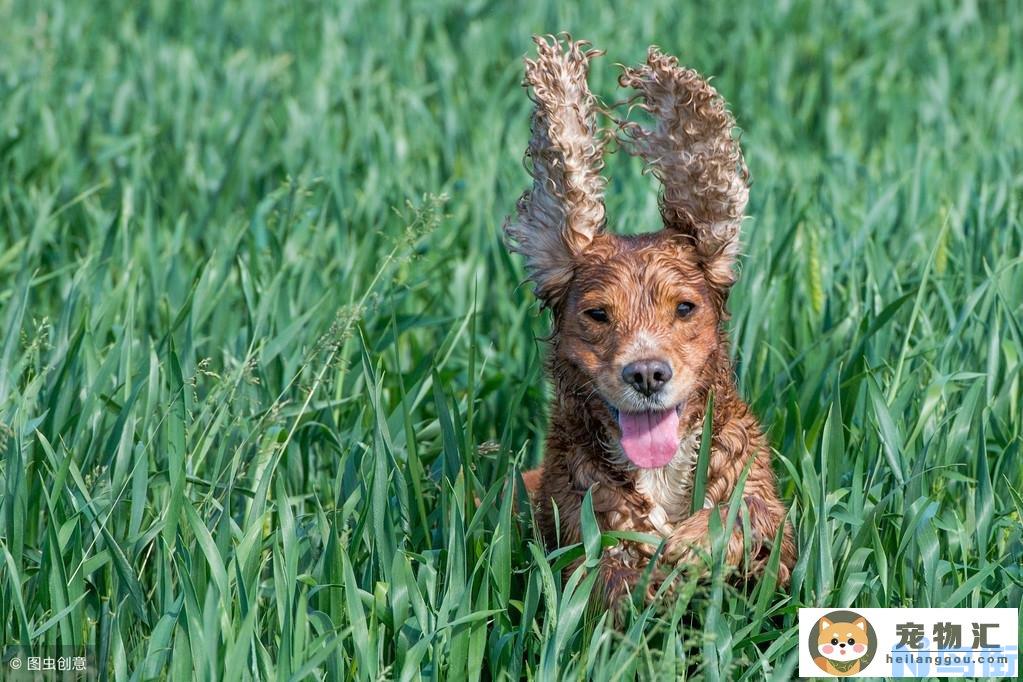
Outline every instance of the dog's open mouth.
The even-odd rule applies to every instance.
[[[677,453],[680,439],[678,434],[680,406],[661,410],[629,413],[613,410],[621,431],[621,445],[626,456],[636,466],[642,468],[659,468],[667,465]]]

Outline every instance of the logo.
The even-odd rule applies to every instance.
[[[807,643],[814,662],[820,670],[830,675],[843,677],[857,674],[871,662],[877,649],[877,638],[873,628],[867,619],[853,611],[840,610],[831,612],[819,618],[811,630]]]
[[[23,681],[28,682],[39,680],[58,680],[66,682],[93,680],[97,679],[95,651],[92,647],[57,646],[39,646],[28,648],[17,645],[10,645],[5,648],[0,648],[0,680],[15,682]]]

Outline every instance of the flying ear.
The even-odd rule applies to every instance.
[[[834,624],[826,618],[821,617],[820,622],[820,626],[821,630],[825,630],[831,627]]]
[[[586,82],[589,60],[602,52],[587,49],[589,44],[584,41],[573,42],[567,35],[563,39],[533,36],[537,47],[537,59],[526,59],[524,86],[530,88],[535,107],[532,117],[532,133],[526,153],[533,179],[532,189],[523,193],[517,204],[517,215],[507,221],[504,228],[511,250],[525,256],[528,275],[535,285],[535,293],[545,305],[554,306],[566,290],[572,276],[575,259],[603,229],[605,221],[604,193],[605,181],[601,175],[603,144],[597,133],[595,100]]]
[[[853,621],[853,625],[860,629],[865,631],[866,627],[866,623],[865,619],[861,617]]]
[[[734,120],[718,92],[695,71],[679,66],[677,59],[651,46],[645,65],[625,69],[619,80],[620,85],[637,90],[630,103],[648,112],[654,120],[652,127],[646,128],[635,122],[619,122],[624,135],[623,147],[646,160],[653,173],[663,184],[661,210],[664,227],[691,237],[706,267],[715,280],[727,286],[733,282],[732,268],[738,253],[740,226],[748,199],[748,173],[738,141],[733,135]]]

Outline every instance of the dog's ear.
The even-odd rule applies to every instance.
[[[507,221],[504,228],[511,250],[525,256],[527,272],[534,283],[536,296],[547,306],[554,306],[564,294],[571,279],[575,259],[603,229],[605,221],[604,193],[605,181],[601,175],[603,142],[596,125],[596,104],[586,82],[589,60],[601,52],[588,49],[588,42],[535,36],[537,59],[526,59],[524,86],[530,88],[535,107],[532,117],[532,133],[526,153],[533,179],[532,190],[524,192],[517,204],[517,215]]]
[[[648,112],[653,119],[652,127],[644,127],[635,122],[621,121],[619,125],[624,133],[623,146],[630,153],[643,157],[662,184],[661,211],[665,227],[683,234],[692,239],[713,283],[726,287],[734,281],[733,266],[738,253],[740,226],[748,199],[748,173],[738,141],[733,135],[735,122],[724,101],[714,88],[694,70],[680,67],[677,59],[651,46],[645,65],[634,68],[626,68],[618,80],[621,85],[638,91],[629,103]]]
[[[860,617],[852,622],[852,624],[862,630],[866,631],[866,619]]]
[[[825,617],[822,617],[819,622],[821,630],[825,630],[831,627],[833,623]]]

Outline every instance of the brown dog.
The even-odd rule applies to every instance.
[[[538,57],[526,60],[526,80],[535,104],[528,150],[534,187],[518,201],[517,216],[504,226],[512,250],[523,255],[538,299],[553,312],[552,347],[547,366],[555,391],[542,471],[525,473],[545,541],[552,546],[580,541],[580,505],[589,490],[601,529],[657,533],[667,540],[662,562],[692,562],[710,546],[709,517],[723,512],[747,464],[742,510],[752,534],[744,539],[741,518],[727,544],[726,561],[762,572],[786,511],[777,494],[768,448],[756,420],[736,392],[723,323],[747,196],[747,172],[738,143],[732,136],[734,121],[716,91],[694,71],[679,67],[676,60],[651,47],[645,66],[625,69],[619,83],[637,91],[634,101],[654,118],[653,128],[618,120],[624,147],[644,158],[665,187],[661,200],[663,230],[630,238],[606,232],[602,154],[606,136],[596,128],[597,105],[586,84],[589,60],[597,54],[584,43],[536,38]],[[636,585],[656,547],[625,541],[604,554],[601,566],[608,598],[613,601]],[[714,405],[705,497],[692,512],[693,481],[708,397],[712,392]],[[779,579],[786,583],[796,555],[790,527],[783,530]],[[555,504],[560,527],[560,539],[555,526]]]

